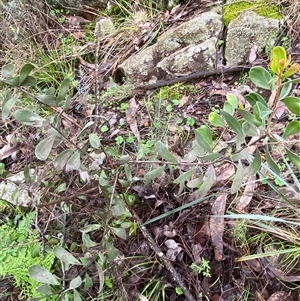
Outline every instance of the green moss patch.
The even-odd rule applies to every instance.
[[[275,4],[270,1],[264,1],[259,0],[255,1],[240,1],[225,5],[224,8],[224,22],[225,26],[228,26],[230,22],[236,18],[242,13],[245,11],[250,10],[254,11],[256,13],[261,16],[275,19],[279,19],[283,18],[282,14],[279,11],[279,7]]]

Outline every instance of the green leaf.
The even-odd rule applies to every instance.
[[[259,102],[258,101],[254,107],[254,116],[255,114],[256,118],[260,118],[260,119],[264,120],[269,116],[272,111],[273,110],[271,110],[266,106]]]
[[[114,260],[117,256],[118,254],[118,250],[119,249],[115,248],[113,244],[107,241],[105,242],[105,246],[107,253],[107,255],[110,260]],[[103,284],[104,282],[104,276],[103,278]],[[100,288],[101,286],[101,280],[100,282]],[[101,277],[100,280],[102,279]],[[100,269],[100,266],[99,267]],[[103,285],[102,286],[103,288]]]
[[[288,82],[284,84],[283,83],[279,98],[279,100],[281,100],[289,95],[290,92],[292,87],[292,83],[290,82]]]
[[[246,136],[251,137],[259,136],[259,132],[257,126],[253,125],[254,124],[247,122],[249,121],[245,121],[242,125],[243,132],[246,133]]]
[[[68,160],[66,165],[66,169],[67,171],[74,170],[80,171],[80,163],[81,165],[80,155],[79,151],[76,151]]]
[[[271,170],[278,175],[280,175],[280,169],[271,156],[271,153],[270,155],[269,150],[267,146],[265,148],[265,153],[267,162]]]
[[[241,126],[237,120],[232,116],[228,113],[222,110],[221,113],[230,127],[240,138],[244,140],[244,134]]]
[[[33,126],[37,127],[41,126],[44,120],[42,117],[35,113],[29,110],[23,109],[18,109],[14,114],[14,118],[21,123],[25,125]]]
[[[90,224],[80,229],[79,231],[83,233],[88,233],[93,231],[98,230],[102,227],[101,226],[100,224]]]
[[[296,167],[297,168],[300,170],[300,157],[298,155],[286,148],[286,150],[288,157],[290,160]]]
[[[70,157],[74,152],[75,151],[71,150],[67,149],[68,150],[65,150],[58,155],[56,157],[53,163],[55,168],[57,168],[59,170],[63,170],[63,169],[67,163],[67,162]]]
[[[268,107],[268,106],[265,100],[260,94],[253,92],[251,93],[250,93],[244,97],[250,104],[253,108],[255,106],[257,102],[259,102],[265,106]]]
[[[48,296],[53,295],[55,294],[55,290],[48,284],[44,284],[40,286],[35,290],[41,294]]]
[[[213,153],[206,155],[202,156],[198,156],[198,158],[202,159],[200,160],[209,161],[213,161],[223,156],[222,154],[218,153]]]
[[[73,291],[73,301],[82,301],[82,299],[80,294],[75,288]]]
[[[46,94],[41,94],[37,95],[37,98],[40,102],[49,106],[57,107],[57,103],[56,98],[54,95],[49,95],[45,93]]]
[[[173,156],[164,144],[160,141],[156,143],[156,149],[160,157],[161,157],[165,160],[169,162],[171,162],[178,163],[177,159]]]
[[[223,110],[232,115],[234,114],[235,110],[238,106],[238,101],[237,97],[233,94],[232,93],[228,93],[226,96],[227,100],[224,104]]]
[[[17,87],[19,86],[19,76],[15,76],[17,77],[6,78],[2,80],[5,83],[12,86]]]
[[[261,161],[261,156],[258,150],[256,150],[256,153],[254,158],[250,165],[246,168],[244,173],[245,177],[249,177],[257,173],[261,166],[262,160]]]
[[[257,86],[264,89],[270,90],[270,85],[272,78],[271,74],[264,68],[260,66],[256,66],[256,67],[251,68],[249,72],[249,76],[252,82]]]
[[[211,124],[216,127],[224,127],[226,124],[223,119],[218,113],[214,111],[209,114],[208,119]]]
[[[204,180],[197,192],[198,195],[204,195],[210,190],[214,183],[216,178],[215,171],[213,165],[209,165],[206,171],[204,176]]]
[[[35,85],[37,81],[35,77],[31,76],[27,76],[20,86],[23,86],[30,87]]]
[[[8,118],[12,108],[13,108],[14,105],[17,100],[18,100],[16,96],[14,96],[12,97],[3,103],[2,110],[2,121],[4,121]]]
[[[157,168],[146,173],[144,177],[145,182],[145,186],[146,186],[153,180],[157,178],[162,175],[163,172],[165,168],[165,166],[160,166],[162,167]]]
[[[270,67],[273,72],[278,75],[281,69],[280,65],[281,61],[286,62],[287,58],[286,52],[284,48],[280,46],[277,46],[273,48],[271,52],[271,58]]]
[[[64,79],[59,88],[58,91],[57,101],[59,102],[63,101],[66,97],[68,93],[70,84],[70,79]]]
[[[28,272],[31,277],[35,280],[39,282],[47,284],[58,285],[60,284],[54,275],[47,270],[43,267],[38,265],[33,265],[29,268]]]
[[[212,136],[210,129],[205,125],[201,125],[197,130],[206,140],[210,147],[212,147],[213,143]]]
[[[84,287],[84,291],[86,291],[93,286],[93,282],[89,275],[87,273],[85,274]]]
[[[96,268],[98,273],[99,279],[99,285],[98,292],[96,293],[100,294],[100,293],[103,289],[105,279],[104,274],[104,272],[99,264],[96,261]],[[107,251],[109,255],[109,251],[107,247]],[[116,254],[113,259],[116,258],[117,254]],[[107,243],[106,246],[108,246]]]
[[[283,138],[286,138],[291,135],[298,133],[300,133],[300,122],[296,120],[294,120],[290,122],[287,126],[284,131]]]
[[[15,71],[15,65],[11,64],[7,64],[3,66],[1,70],[1,76],[4,78],[12,77],[14,75]]]
[[[24,84],[23,84],[26,79],[31,71],[36,67],[32,64],[28,63],[26,64],[22,67],[22,68],[20,72],[19,85],[22,86],[20,85],[24,86]]]
[[[74,256],[62,247],[58,245],[56,246],[55,246],[53,250],[53,254],[60,260],[65,263],[72,265],[82,265]]]
[[[238,166],[233,180],[231,188],[231,194],[235,194],[240,188],[243,183],[244,179],[244,169],[243,165],[240,160],[238,163]]]
[[[82,280],[80,276],[77,276],[77,277],[71,280],[69,287],[69,289],[75,289],[79,287],[82,283]]]
[[[244,159],[248,157],[249,156],[248,149],[246,148],[244,149],[241,150],[241,151],[231,154],[231,156],[230,157],[233,162],[236,162],[242,159]]]
[[[283,99],[282,100],[285,104],[289,110],[290,111],[295,114],[298,115],[300,115],[300,98],[291,96],[290,96]]]
[[[240,109],[238,108],[237,110],[240,115],[247,121],[252,124],[258,127],[262,125],[262,121],[261,118],[256,118],[258,117],[254,115],[249,112],[242,109]]]
[[[179,177],[174,180],[174,183],[179,184],[185,183],[188,179],[189,180],[192,175],[195,174],[196,170],[196,168],[194,168],[190,170],[186,172],[185,172],[179,176]]]
[[[209,144],[206,139],[199,131],[196,130],[194,131],[195,135],[196,141],[201,148],[208,153],[212,153],[213,152],[210,145]]]
[[[111,228],[115,235],[116,235],[122,239],[126,240],[127,236],[126,234],[126,230],[122,228],[116,227],[111,227]]]
[[[98,134],[92,133],[89,136],[89,140],[90,144],[93,148],[98,149],[100,146],[100,140],[98,136],[96,135]]]
[[[44,161],[47,159],[51,151],[55,138],[54,136],[50,136],[46,138],[42,140],[41,140],[35,148],[35,154],[38,159]]]

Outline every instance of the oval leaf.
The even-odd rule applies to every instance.
[[[54,247],[53,252],[56,257],[65,263],[72,265],[82,265],[72,254],[67,251],[62,247],[58,245]]]
[[[165,160],[169,162],[172,162],[177,163],[177,159],[173,156],[164,144],[160,141],[156,144],[156,149],[159,155],[160,156]]]
[[[70,79],[64,79],[59,88],[58,91],[57,101],[59,102],[64,100],[68,93],[70,84]]]
[[[255,156],[255,157],[249,166],[246,168],[244,173],[245,177],[249,177],[257,173],[261,166],[261,164],[262,162],[260,153],[257,150]]]
[[[14,114],[14,118],[21,123],[25,125],[34,126],[39,127],[37,126],[41,126],[44,120],[42,117],[35,113],[29,110],[23,109],[18,109]]]
[[[153,180],[162,175],[163,172],[165,168],[165,166],[160,166],[162,167],[157,168],[146,173],[144,177],[145,181],[145,186],[146,186]]]
[[[53,163],[55,168],[62,170],[65,166],[68,160],[73,153],[75,151],[71,150],[66,150],[57,155]]]
[[[71,280],[69,287],[69,289],[75,289],[79,287],[82,283],[82,280],[80,276],[77,276],[77,277]]]
[[[80,158],[80,154],[77,150],[69,159],[67,162],[66,167],[66,169],[67,171],[74,170],[80,171],[80,165],[81,161]]]
[[[241,126],[237,120],[232,116],[228,113],[222,110],[221,113],[224,117],[226,121],[230,127],[240,138],[244,139],[244,134]]]
[[[4,78],[12,77],[14,74],[15,70],[15,66],[12,64],[7,64],[3,66],[1,70],[1,76]]]
[[[24,84],[23,84],[26,79],[31,71],[36,67],[32,64],[28,63],[26,64],[22,67],[22,68],[20,72],[19,85],[23,85],[24,87]]]
[[[291,96],[290,96],[283,99],[282,100],[290,111],[295,114],[298,115],[300,115],[300,98]]]
[[[59,285],[59,283],[55,276],[43,267],[38,265],[33,265],[29,268],[28,272],[31,277],[37,281],[42,283],[55,285]]]
[[[250,69],[249,74],[249,76],[252,82],[257,86],[261,88],[269,90],[270,88],[270,83],[272,79],[271,74],[264,68],[260,66],[258,66]]]
[[[44,139],[39,142],[35,149],[35,154],[38,159],[44,161],[47,159],[51,151],[55,138],[54,136],[50,136]]]
[[[198,131],[196,130],[194,131],[195,135],[196,141],[202,149],[208,153],[212,153],[213,152],[211,147],[204,136]]]
[[[218,113],[214,111],[209,114],[208,119],[211,124],[216,127],[224,127],[226,124],[223,119]]]
[[[12,109],[14,105],[17,100],[17,97],[13,96],[4,103],[2,109],[2,121],[3,121],[8,118],[9,115],[11,110]]]
[[[89,139],[90,145],[94,148],[99,148],[100,146],[100,140],[98,136],[96,135],[98,134],[92,133],[89,135]]]
[[[291,135],[298,133],[300,133],[300,122],[296,120],[294,120],[290,122],[285,129],[283,136],[283,138],[286,138]]]
[[[288,149],[286,149],[287,154],[291,162],[300,170],[300,156],[299,156],[292,152]]]

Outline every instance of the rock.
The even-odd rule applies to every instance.
[[[167,31],[159,37],[157,43],[130,57],[121,64],[119,69],[129,83],[133,83],[146,84],[155,82],[162,79],[168,79],[202,70],[208,70],[214,68],[214,62],[216,51],[217,38],[222,28],[222,19],[221,15],[213,11],[203,13],[189,21],[177,27]]]
[[[263,17],[262,17],[251,11],[246,11],[234,20],[229,24],[228,29],[226,40],[225,56],[228,66],[241,64],[247,62],[250,51],[253,45],[256,45],[259,52],[263,51],[267,44],[270,39],[277,36],[279,32],[279,20]]]

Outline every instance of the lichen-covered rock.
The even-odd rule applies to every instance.
[[[129,83],[133,83],[146,84],[155,82],[162,79],[169,79],[175,77],[192,73],[201,70],[208,70],[214,68],[214,60],[216,52],[217,37],[222,29],[222,19],[221,15],[213,11],[203,13],[189,21],[177,27],[167,31],[159,37],[157,43],[136,54],[124,61],[120,66],[120,70],[124,75]]]
[[[228,29],[226,40],[225,56],[228,66],[240,64],[247,62],[250,51],[253,45],[256,45],[259,52],[263,51],[266,46],[268,42],[272,37],[276,37],[279,31],[279,20],[274,19],[270,18],[262,17],[258,15],[252,11],[246,11],[234,20],[229,24]]]

